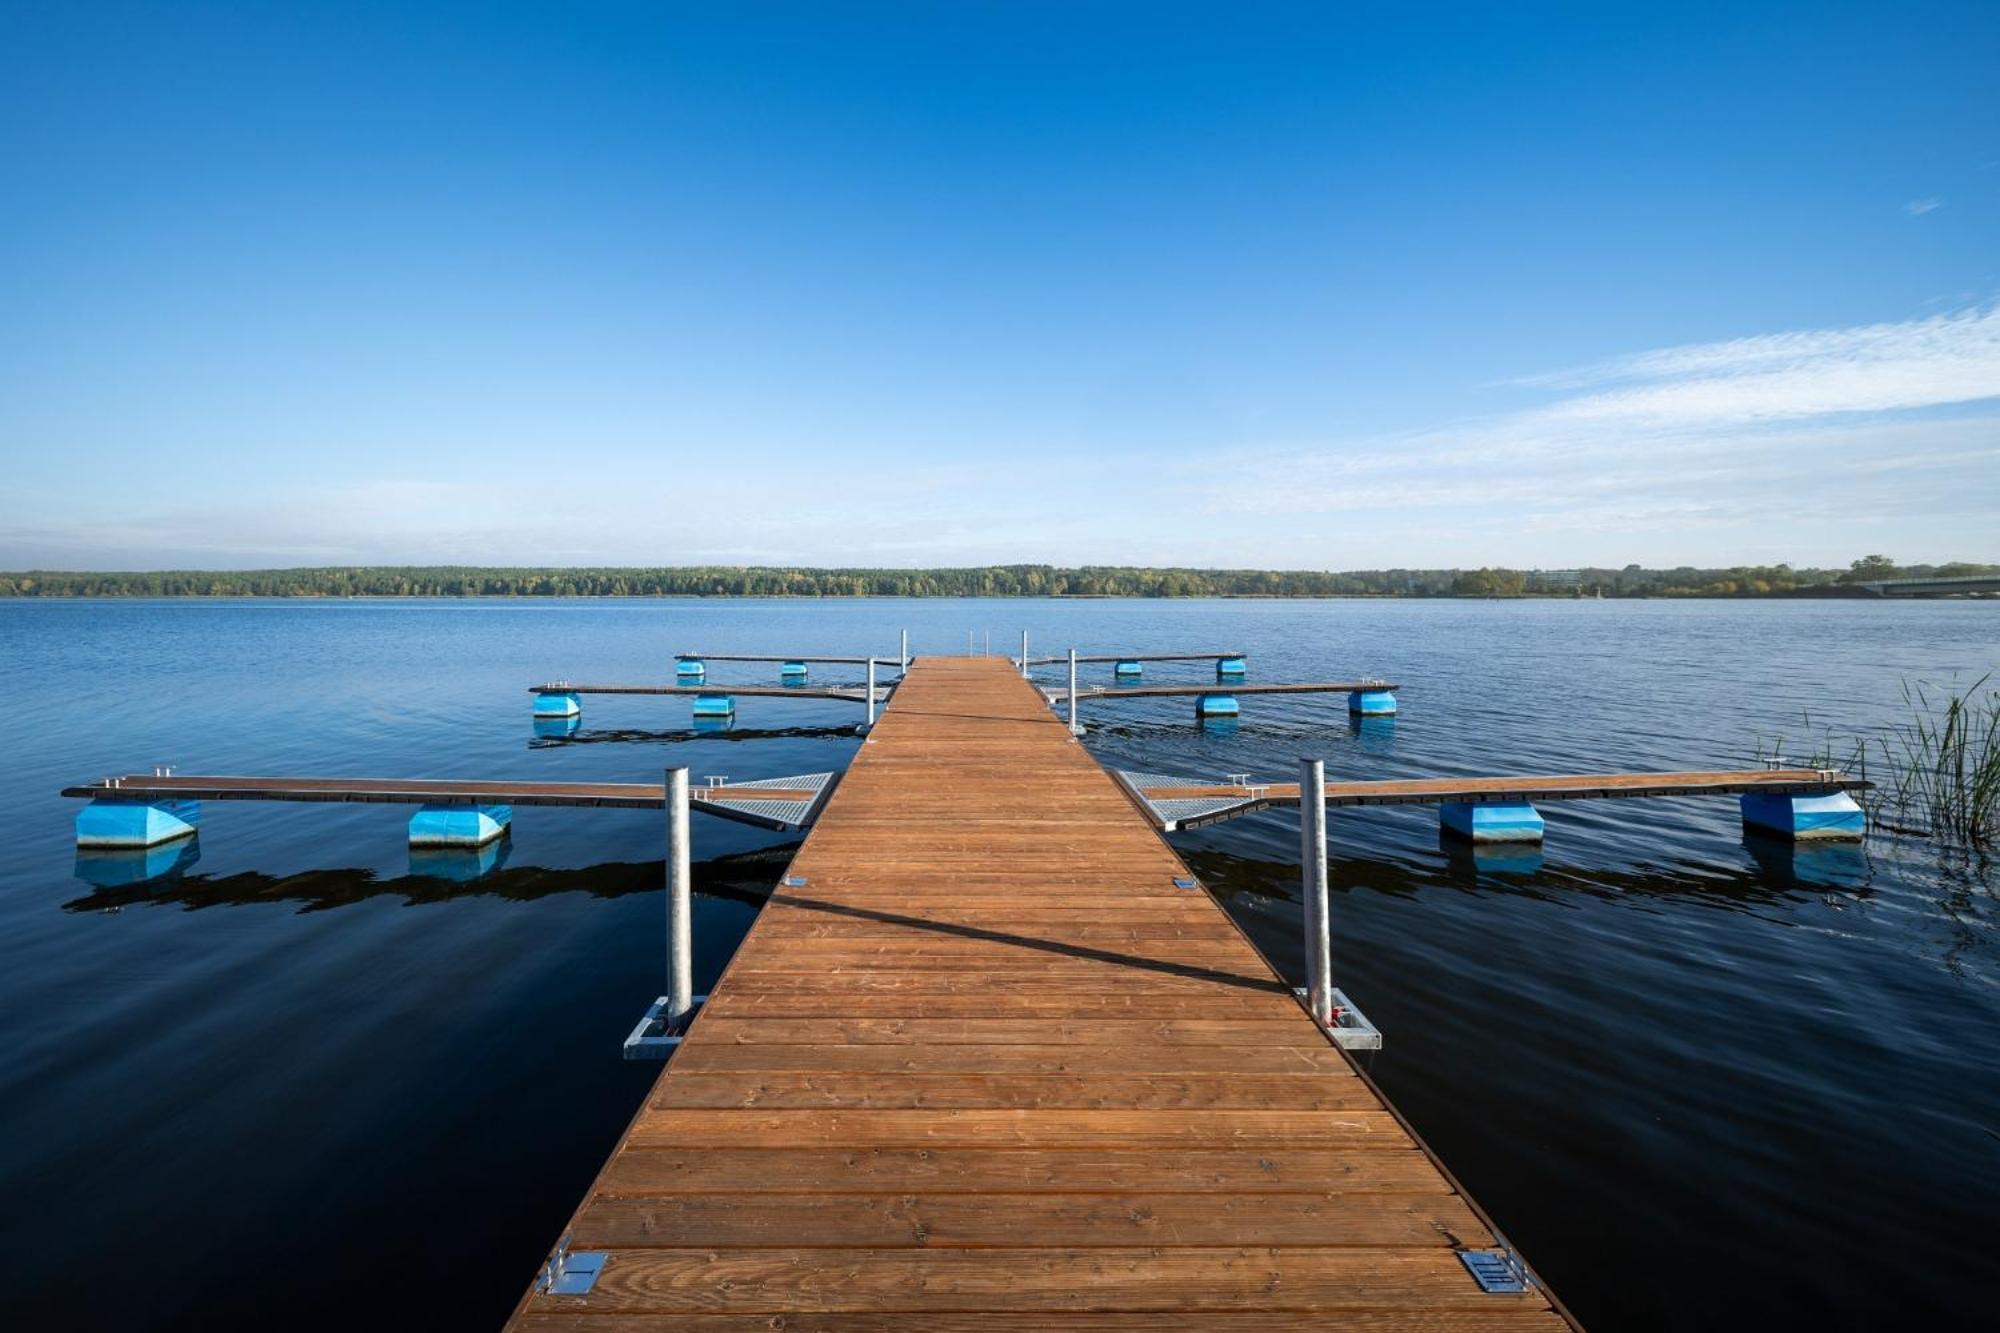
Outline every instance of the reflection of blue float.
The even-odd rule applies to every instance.
[[[696,715],[692,721],[692,730],[698,734],[709,734],[726,732],[734,729],[735,719],[733,713],[719,716],[706,716]]]
[[[1544,864],[1543,849],[1540,843],[1522,842],[1474,843],[1447,833],[1440,840],[1449,865],[1460,874],[1492,874],[1530,877],[1540,872]]]
[[[576,735],[581,729],[580,716],[561,716],[551,717],[537,716],[533,722],[533,734],[538,738],[565,738]]]
[[[1241,677],[1247,674],[1247,665],[1244,658],[1239,656],[1221,657],[1216,661],[1216,672],[1219,677]]]
[[[1348,719],[1348,732],[1361,740],[1365,751],[1376,752],[1392,743],[1396,733],[1396,716],[1392,714],[1384,716],[1366,716],[1350,713]]]
[[[93,798],[75,817],[76,846],[83,848],[145,848],[192,836],[198,829],[200,802],[185,800],[124,800]]]
[[[1743,842],[1763,877],[1777,886],[1788,888],[1859,890],[1867,888],[1870,876],[1867,854],[1859,839],[1799,841],[1746,826]]]
[[[115,888],[180,875],[196,863],[200,855],[198,838],[184,838],[145,848],[79,848],[75,854],[74,875],[98,888]]]
[[[578,717],[582,711],[580,696],[572,692],[542,693],[536,696],[533,707],[533,714],[536,719],[561,719]]]
[[[511,847],[511,838],[497,837],[475,847],[445,846],[411,846],[409,854],[409,871],[411,875],[462,883],[474,881],[504,866]]]
[[[1864,838],[1866,831],[1866,814],[1848,793],[1842,791],[1822,794],[1797,795],[1745,794],[1740,798],[1742,818],[1746,826],[1793,840],[1854,840]]]
[[[1545,822],[1533,805],[1524,803],[1444,803],[1439,806],[1440,825],[1445,831],[1479,844],[1498,843],[1540,843],[1544,836]]]
[[[1397,702],[1393,692],[1386,689],[1363,689],[1349,692],[1349,710],[1351,714],[1366,716],[1391,716],[1397,712]]]
[[[507,832],[511,821],[511,805],[423,805],[410,819],[407,839],[412,847],[441,847],[468,848],[481,846],[500,838]]]

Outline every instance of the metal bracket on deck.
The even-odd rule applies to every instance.
[[[1512,1294],[1526,1292],[1533,1284],[1524,1267],[1511,1249],[1502,1248],[1497,1250],[1475,1251],[1459,1251],[1457,1255],[1483,1291],[1490,1294]]]
[[[1265,807],[1268,786],[1248,786],[1248,774],[1231,775],[1233,791],[1227,794],[1192,798],[1158,796],[1154,793],[1173,789],[1210,787],[1215,785],[1205,780],[1162,774],[1113,770],[1113,777],[1162,832],[1195,828],[1253,812]]]
[[[536,1278],[535,1291],[550,1295],[581,1295],[590,1292],[608,1257],[602,1252],[570,1252],[571,1235],[566,1232]]]
[[[813,822],[831,795],[838,777],[833,771],[785,777],[727,782],[725,775],[709,775],[706,787],[691,788],[690,799],[708,813],[784,831],[804,828]],[[803,797],[783,800],[757,796],[760,791],[799,793]]]
[[[623,1043],[623,1057],[628,1060],[666,1060],[682,1040],[688,1027],[707,998],[704,994],[693,998],[691,1009],[678,1025],[670,1027],[666,1017],[669,1000],[665,995],[657,998]]]
[[[1333,1014],[1333,1025],[1325,1029],[1336,1044],[1347,1050],[1377,1050],[1383,1047],[1384,1039],[1382,1034],[1338,987],[1331,991]],[[1294,994],[1304,1001],[1308,995],[1306,988],[1294,988]]]

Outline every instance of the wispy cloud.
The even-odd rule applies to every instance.
[[[1905,213],[1912,217],[1919,217],[1930,213],[1941,207],[1944,201],[1934,196],[1909,200],[1903,207]]]
[[[1979,306],[1932,318],[1775,334],[1653,350],[1520,381],[1522,387],[1556,390],[1555,398],[1535,408],[1408,433],[1257,454],[1238,462],[1232,484],[1203,491],[1213,512],[1340,515],[1343,523],[1380,529],[1385,513],[1457,535],[1480,532],[1513,545],[1536,533],[1629,534],[1816,529],[1831,536],[1880,520],[1935,520],[1939,531],[1980,531],[2000,509],[2000,414],[1985,404],[2000,397],[2000,307]]]

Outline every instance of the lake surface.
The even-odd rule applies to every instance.
[[[619,1043],[664,981],[658,815],[523,808],[498,866],[411,853],[402,807],[206,804],[191,861],[139,884],[130,859],[79,856],[61,785],[165,763],[193,772],[655,780],[669,762],[744,779],[839,767],[855,752],[855,704],[743,699],[735,732],[692,737],[684,699],[590,698],[575,738],[535,737],[525,686],[548,678],[664,680],[674,651],[892,653],[902,627],[918,653],[1012,652],[1024,627],[1036,652],[1241,649],[1261,682],[1380,674],[1404,682],[1394,722],[1350,726],[1342,697],[1248,697],[1234,730],[1196,730],[1186,698],[1084,706],[1091,751],[1117,768],[1292,779],[1299,754],[1323,755],[1331,778],[1748,765],[1759,742],[1894,723],[1904,680],[1966,680],[2000,665],[2000,605],[1793,602],[0,602],[0,665],[13,703],[0,806],[13,812],[0,852],[0,1315],[76,1328],[386,1326],[487,1330],[505,1316],[659,1070],[619,1059]],[[1990,1328],[2000,1289],[1989,1224],[2000,1212],[2000,867],[1908,837],[1802,850],[1745,838],[1732,799],[1554,804],[1541,855],[1484,858],[1441,844],[1431,810],[1333,811],[1335,977],[1388,1037],[1370,1069],[1388,1094],[1585,1323],[1620,1330],[1723,1325]],[[1301,968],[1296,816],[1269,813],[1174,838],[1237,918],[1295,982]],[[712,982],[783,867],[786,836],[698,817],[697,989]],[[770,681],[771,668],[715,666],[713,680]],[[1149,680],[1201,679],[1199,664],[1150,668]],[[854,668],[820,668],[814,683],[857,680]]]

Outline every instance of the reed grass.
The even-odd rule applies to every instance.
[[[1784,736],[1758,741],[1753,751],[1760,764],[1837,770],[1870,782],[1870,750],[1879,757],[1874,785],[1859,795],[1872,820],[1898,832],[1983,847],[2000,838],[2000,688],[1993,688],[1990,672],[1963,689],[1906,681],[1902,686],[1907,718],[1879,734],[1842,740],[1827,726],[1814,730],[1810,714],[1804,715],[1806,754],[1788,754]]]
[[[1882,803],[1906,816],[1921,817],[1931,836],[1983,847],[2000,835],[2000,691],[1989,687],[1990,673],[1962,691],[1906,682],[1902,692],[1910,714],[1878,742],[1890,775]]]

